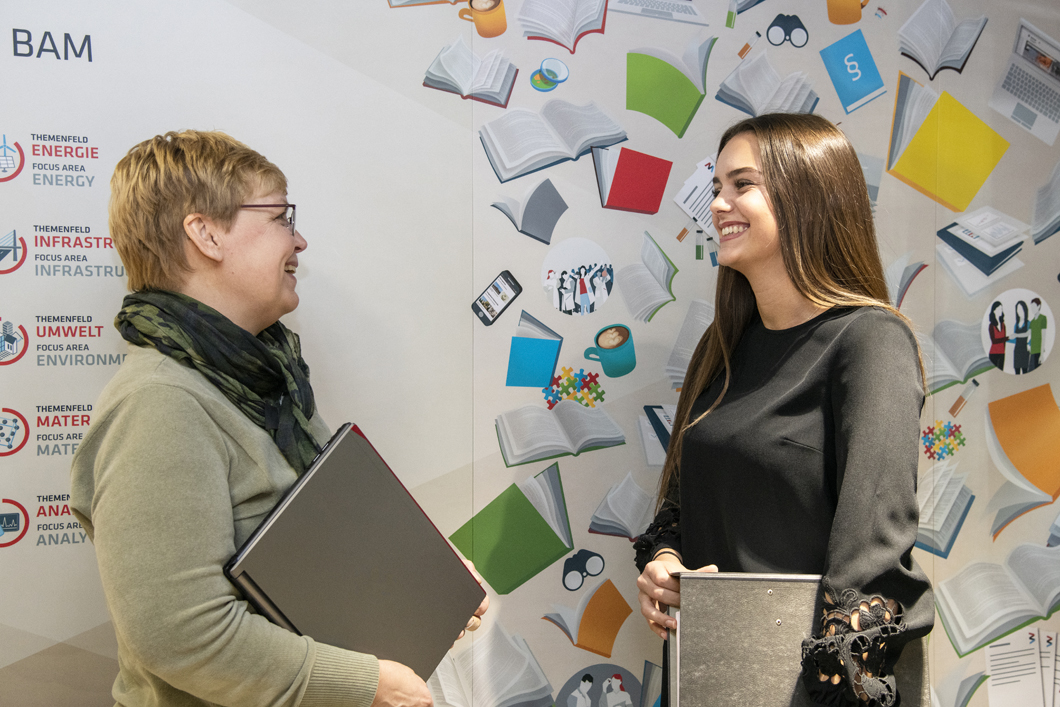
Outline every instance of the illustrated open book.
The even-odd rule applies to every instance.
[[[966,677],[965,672],[969,666],[963,661],[945,678],[931,687],[932,707],[966,707],[975,691],[988,679],[986,673],[980,670]]]
[[[971,563],[955,575],[937,585],[935,596],[938,611],[947,635],[958,655],[963,656],[1034,621],[1051,616],[1060,604],[1060,548],[1047,548],[1027,543],[1019,545],[1010,552],[1003,564],[984,562]]]
[[[506,108],[519,70],[498,50],[492,50],[481,59],[473,53],[460,36],[451,44],[443,48],[427,70],[423,86],[457,94],[463,98],[475,100]]]
[[[563,556],[573,548],[565,498],[558,464],[554,463],[534,477],[512,484],[449,537],[464,556],[474,562],[477,569],[498,594],[508,594]]]
[[[529,39],[550,41],[567,49],[573,54],[581,38],[587,34],[604,32],[606,24],[607,0],[525,0],[517,16],[524,29],[523,35]]]
[[[634,480],[631,473],[627,473],[622,482],[610,488],[590,518],[589,533],[625,537],[632,541],[646,529],[654,517],[653,500],[652,496],[639,487]]]
[[[551,409],[530,405],[503,413],[496,418],[496,427],[502,455],[506,466],[513,466],[541,460],[570,455],[576,456],[583,452],[624,444],[625,437],[623,432],[606,412],[600,407],[588,408],[573,400],[562,400]]]
[[[559,219],[569,207],[557,190],[550,179],[545,179],[528,191],[521,202],[503,195],[500,202],[494,202],[490,205],[502,212],[512,223],[519,232],[546,244],[550,244],[554,229]]]
[[[511,340],[506,381],[506,386],[517,387],[532,387],[541,388],[550,386],[563,342],[563,337],[523,310],[520,316],[515,336]]]
[[[450,651],[427,682],[436,707],[549,707],[552,703],[552,687],[525,640],[516,635],[510,635],[498,621],[482,636],[478,637],[474,644],[455,656]]]
[[[897,32],[900,52],[920,65],[932,80],[941,69],[948,68],[961,72],[987,22],[986,16],[963,20],[958,23],[949,4],[944,0],[926,0]]]
[[[989,403],[986,412],[986,437],[987,449],[994,464],[1006,480],[987,505],[988,511],[997,510],[991,529],[994,539],[1013,520],[1033,509],[1056,501],[1060,496],[1060,412],[1049,383]]]
[[[819,100],[805,72],[794,72],[782,80],[770,63],[765,52],[745,60],[720,84],[716,99],[753,116],[774,112],[811,113]]]
[[[917,538],[915,546],[946,559],[962,526],[975,497],[966,483],[967,474],[955,474],[957,463],[952,457],[942,462],[936,462],[920,480],[917,489],[919,516]]]
[[[678,269],[650,235],[645,232],[640,253],[641,262],[627,266],[620,271],[616,279],[623,297],[631,314],[639,321],[649,322],[662,307],[675,300],[672,291],[672,281]]]
[[[695,36],[680,59],[667,50],[656,48],[644,48],[631,50],[627,53],[626,82],[626,109],[643,113],[656,119],[676,134],[678,138],[682,138],[705,97],[707,67],[711,51],[718,38],[711,36],[703,40]]]
[[[561,629],[575,646],[610,659],[614,643],[621,626],[633,611],[609,578],[594,589],[584,593],[577,607],[573,609],[565,606],[553,604],[551,612],[541,618],[551,622]]]
[[[949,209],[960,212],[965,210],[1009,147],[1009,143],[947,92],[938,94],[900,72],[893,117],[887,165],[888,173]]]
[[[900,309],[906,293],[914,278],[928,266],[922,262],[911,262],[912,252],[910,251],[897,259],[888,266],[884,273],[885,280],[891,304],[896,308]]]
[[[930,395],[953,385],[966,382],[975,376],[995,369],[983,349],[978,323],[966,324],[952,320],[942,320],[936,324],[930,336],[917,334],[922,356],[927,373],[927,388]]]
[[[658,212],[673,163],[662,158],[632,150],[624,146],[615,146],[607,148],[593,147],[592,153],[602,207],[647,214],[654,214]]]
[[[666,365],[666,373],[671,381],[673,389],[678,390],[683,386],[684,379],[696,347],[709,326],[713,322],[715,314],[713,304],[705,300],[697,299],[691,301],[680,330]]]
[[[989,206],[985,206],[970,213],[964,214],[954,222],[936,232],[941,241],[956,251],[985,275],[991,275],[1019,252],[1026,237],[1029,226]]]
[[[582,107],[557,98],[544,103],[540,115],[529,109],[512,109],[504,115],[485,124],[478,132],[491,165],[502,183],[565,160],[574,160],[594,147],[607,146],[626,140],[626,133],[619,125],[592,102]]]

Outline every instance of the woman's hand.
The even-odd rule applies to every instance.
[[[481,618],[488,609],[490,602],[488,592],[481,603],[467,623],[465,630],[461,631],[457,639],[458,640],[464,636],[466,631],[475,631],[481,624]],[[464,560],[464,563],[480,585],[484,585],[484,579],[476,570],[473,563],[468,560]]]
[[[432,707],[433,699],[425,682],[408,667],[400,663],[387,660],[379,659],[379,680],[377,690],[371,707]]]
[[[676,629],[676,619],[665,614],[665,607],[680,607],[680,588],[679,579],[673,575],[677,573],[689,571],[682,563],[679,557],[671,551],[660,551],[654,560],[649,562],[637,580],[638,596],[641,612],[647,621],[650,628],[664,640],[668,638],[667,629]],[[696,570],[700,572],[718,572],[717,565],[709,565]]]

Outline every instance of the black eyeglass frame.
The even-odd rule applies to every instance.
[[[291,203],[279,203],[277,204],[241,204],[240,208],[245,209],[268,208],[285,208],[285,218],[292,236],[297,232],[295,228],[296,214],[296,205]],[[286,209],[290,209],[288,217]]]

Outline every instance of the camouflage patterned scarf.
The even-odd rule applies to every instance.
[[[149,346],[202,374],[254,423],[269,433],[288,462],[300,476],[319,450],[309,431],[309,420],[314,414],[315,404],[307,365],[301,357],[299,336],[277,321],[256,337],[210,307],[182,294],[165,291],[145,291],[127,295],[114,323],[123,338],[137,346]]]

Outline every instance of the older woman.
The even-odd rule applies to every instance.
[[[131,346],[125,362],[99,398],[92,425],[72,464],[72,505],[93,542],[119,646],[119,673],[112,692],[119,705],[191,705],[302,706],[430,705],[427,686],[407,666],[334,647],[286,631],[253,612],[223,574],[222,567],[309,464],[330,434],[317,409],[298,337],[277,320],[298,306],[296,270],[306,242],[295,228],[295,206],[287,201],[284,173],[259,154],[225,134],[190,131],[157,136],[134,147],[118,164],[111,182],[110,231],[128,273],[131,291],[114,323]]]
[[[649,531],[637,541],[641,612],[661,637],[676,624],[659,607],[680,605],[680,584],[670,573],[698,567],[706,571],[822,574],[822,612],[814,638],[802,646],[804,685],[818,702],[882,707],[897,704],[899,689],[891,670],[904,644],[930,631],[934,613],[929,581],[910,556],[917,534],[916,478],[919,418],[924,396],[917,343],[907,321],[889,304],[867,192],[855,151],[837,127],[819,116],[774,114],[741,121],[722,136],[716,170],[713,218],[719,239],[716,315],[694,354],[678,404],[673,437],[661,480],[659,513]]]

